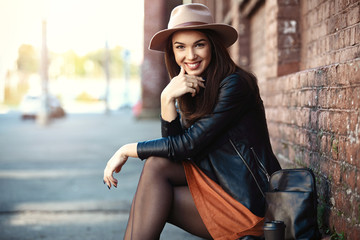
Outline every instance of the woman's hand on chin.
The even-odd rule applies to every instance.
[[[186,73],[183,66],[181,66],[181,69],[179,75],[173,78],[163,91],[162,94],[162,98],[166,99],[170,102],[175,101],[175,99],[187,93],[191,93],[193,97],[194,96],[200,91],[200,87],[201,87],[205,88],[204,81],[201,77],[188,75]]]

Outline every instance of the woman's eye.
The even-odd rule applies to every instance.
[[[184,49],[184,46],[179,45],[174,48],[178,49]]]
[[[196,44],[196,47],[204,47],[206,45],[203,43],[200,43]]]

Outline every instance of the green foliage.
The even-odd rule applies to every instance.
[[[111,79],[121,79],[126,77],[131,78],[139,78],[140,74],[139,75],[140,65],[129,62],[125,62],[125,51],[121,46],[117,46],[110,49],[100,48],[81,56],[72,50],[62,53],[49,52],[49,67],[48,72],[49,76],[49,80],[62,78],[71,79],[98,79],[102,80],[106,77],[107,69]],[[31,45],[24,44],[19,47],[18,52],[18,57],[16,62],[17,66],[17,70],[21,79],[21,84],[16,93],[10,89],[5,89],[6,96],[5,94],[6,101],[12,104],[17,104],[20,102],[21,98],[28,89],[28,82],[31,74],[38,74],[40,69],[40,51]],[[94,101],[89,96],[81,95],[80,94],[79,99],[85,101]],[[25,86],[23,91],[19,88]],[[127,71],[125,74],[125,68]]]
[[[85,92],[83,92],[77,96],[76,99],[77,101],[88,102],[95,102],[99,101],[99,100],[93,97],[87,93]]]
[[[107,50],[103,48],[92,51],[83,56],[78,56],[75,52],[71,50],[65,53],[59,54],[52,53],[52,65],[50,65],[51,71],[49,71],[50,76],[55,78],[59,76],[73,77],[78,78],[88,77],[93,78],[104,78],[106,69],[106,63],[108,63],[110,78],[120,78],[124,77],[124,67],[125,65],[123,57],[123,53],[124,51],[122,47],[118,46]],[[130,76],[138,76],[139,69],[139,65],[129,64],[130,72]]]
[[[18,52],[17,67],[19,71],[26,74],[37,73],[39,70],[39,62],[40,58],[39,57],[39,53],[33,46],[25,44],[24,44],[19,47]]]
[[[344,233],[343,232],[341,233],[337,233],[335,230],[334,228],[331,234],[330,229],[327,233],[330,235],[330,240],[346,240],[346,237]]]
[[[335,138],[332,142],[332,149],[337,155],[339,152],[338,144],[340,142],[336,139]]]
[[[324,200],[320,198],[319,197],[319,201],[317,211],[317,216],[318,220],[317,218],[318,224],[320,229],[324,229],[326,228],[325,219],[326,209],[327,211],[326,206],[326,204]]]

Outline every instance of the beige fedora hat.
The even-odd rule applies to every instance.
[[[220,36],[225,46],[225,47],[229,47],[236,41],[238,37],[238,33],[232,26],[225,24],[215,23],[209,9],[205,5],[196,3],[180,5],[174,8],[171,13],[170,18],[167,29],[162,30],[156,33],[152,38],[149,45],[149,49],[159,51],[164,51],[168,38],[175,32],[180,30],[201,29],[209,29],[217,32]]]

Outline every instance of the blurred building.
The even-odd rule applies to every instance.
[[[163,53],[147,50],[152,36],[158,31],[167,27],[167,25],[171,11],[175,7],[183,2],[179,0],[174,0],[170,1],[166,0],[144,0],[144,57],[141,74],[142,98],[142,106],[140,118],[159,117],[160,111],[160,94],[169,81],[169,78],[165,66]]]
[[[214,14],[216,21],[233,25],[239,31],[239,40],[230,49],[232,57],[240,66],[255,73],[258,79],[262,97],[264,101],[272,144],[275,152],[283,167],[310,167],[316,173],[319,201],[318,221],[322,229],[343,233],[349,239],[357,239],[360,234],[360,117],[359,109],[360,101],[360,2],[356,0],[228,0],[221,1],[208,0],[184,1],[202,3],[208,6]],[[173,4],[178,4],[178,1],[155,0],[145,0],[145,56],[142,80],[144,110],[154,112],[159,111],[159,99],[161,91],[168,81],[162,54],[147,51],[148,42],[153,33],[166,27],[168,17]]]

